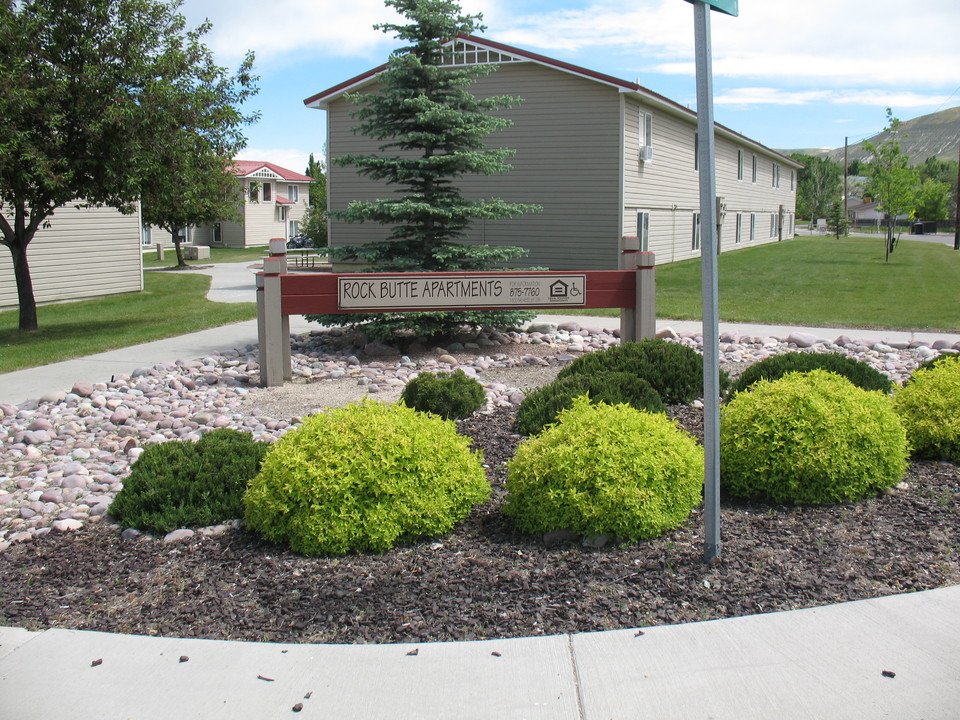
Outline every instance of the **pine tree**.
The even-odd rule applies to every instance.
[[[492,175],[509,171],[512,149],[485,147],[485,137],[512,124],[510,120],[488,113],[516,105],[521,99],[502,95],[478,100],[468,87],[497,68],[491,65],[444,68],[448,41],[483,30],[480,15],[463,15],[460,6],[452,0],[385,0],[411,23],[374,26],[409,44],[392,52],[386,69],[378,77],[380,88],[375,92],[346,96],[360,108],[353,113],[359,124],[354,131],[379,142],[379,153],[347,155],[333,160],[339,165],[356,167],[359,174],[384,184],[393,191],[384,199],[357,201],[332,215],[348,222],[374,222],[392,227],[387,241],[334,248],[334,258],[366,262],[373,272],[490,270],[496,263],[527,255],[525,248],[459,243],[473,219],[503,219],[541,210],[537,206],[506,202],[499,198],[467,199],[455,182],[467,175]],[[441,335],[464,325],[509,326],[533,317],[528,311],[475,311],[468,312],[350,315],[350,321],[375,337],[390,338],[398,330],[412,330],[419,335]],[[323,323],[343,322],[342,316],[309,316]]]

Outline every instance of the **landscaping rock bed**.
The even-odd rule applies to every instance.
[[[912,462],[904,483],[890,494],[854,504],[822,508],[752,505],[725,501],[722,510],[723,553],[718,563],[702,562],[702,520],[697,512],[681,527],[656,540],[620,547],[588,548],[569,540],[553,544],[518,534],[501,515],[504,465],[519,441],[512,422],[524,388],[541,386],[576,355],[617,342],[613,334],[570,329],[488,338],[490,346],[409,349],[407,356],[371,359],[340,335],[320,334],[298,338],[293,357],[299,382],[282,390],[257,390],[254,347],[203,359],[144,368],[105,385],[76,385],[72,391],[16,407],[0,406],[0,622],[31,628],[57,627],[190,637],[307,642],[394,642],[521,636],[682,622],[803,607],[960,583],[960,469],[948,463]],[[214,427],[234,426],[266,439],[279,437],[309,411],[367,396],[395,395],[413,373],[460,367],[484,381],[488,406],[459,425],[484,454],[495,493],[449,536],[400,547],[384,554],[309,559],[261,542],[233,524],[163,539],[143,536],[109,524],[109,505],[144,443],[197,436]],[[850,341],[840,348],[900,380],[938,348],[896,348],[873,341]],[[727,338],[721,344],[723,366],[733,371],[772,353],[793,350],[808,339]],[[670,412],[690,433],[699,434],[702,417],[696,406],[670,408]],[[841,347],[813,338],[812,351]],[[697,337],[676,337],[677,341],[699,346]]]

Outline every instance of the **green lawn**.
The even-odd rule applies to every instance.
[[[960,253],[945,245],[904,239],[885,263],[883,241],[877,238],[804,237],[721,254],[718,265],[719,312],[721,320],[780,325],[960,331]],[[690,320],[701,319],[701,265],[699,259],[657,266],[657,316],[663,318]],[[618,309],[603,311],[587,310],[581,314],[617,315]],[[558,309],[555,314],[569,314]]]
[[[237,262],[253,262],[260,259],[269,253],[266,245],[248,248],[210,248],[211,256],[209,260],[186,261],[188,266],[201,265],[208,265],[214,263]],[[164,261],[157,260],[156,250],[149,250],[143,253],[143,263],[145,268],[175,267],[177,263],[175,249],[171,246],[164,245]]]
[[[151,272],[144,274],[145,289],[141,292],[110,296],[106,298],[40,306],[38,310],[39,331],[32,333],[21,333],[18,329],[18,310],[0,312],[0,373],[37,366],[249,319],[256,317],[256,303],[214,303],[205,299],[212,278],[207,275]]]

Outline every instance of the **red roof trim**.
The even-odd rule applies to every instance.
[[[270,162],[263,161],[235,160],[232,165],[231,170],[237,177],[247,177],[261,169],[266,168],[278,175],[284,180],[294,182],[311,182],[312,178],[304,174],[293,171]]]
[[[276,195],[275,199],[276,205],[293,205],[297,204],[294,201],[290,200],[286,197],[281,195]]]

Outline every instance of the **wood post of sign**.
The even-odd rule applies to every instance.
[[[287,273],[286,244],[283,238],[274,238],[269,241],[270,256],[263,257],[263,273],[257,275],[257,298],[260,386],[267,387],[282,385],[284,381],[292,379],[289,320],[289,316],[281,312],[281,276]]]
[[[625,235],[620,265],[622,270],[634,270],[636,274],[636,298],[633,308],[621,308],[620,317],[621,338],[622,342],[634,342],[640,339],[656,337],[656,304],[655,257],[653,252],[643,252],[631,246],[636,244],[637,238]]]

